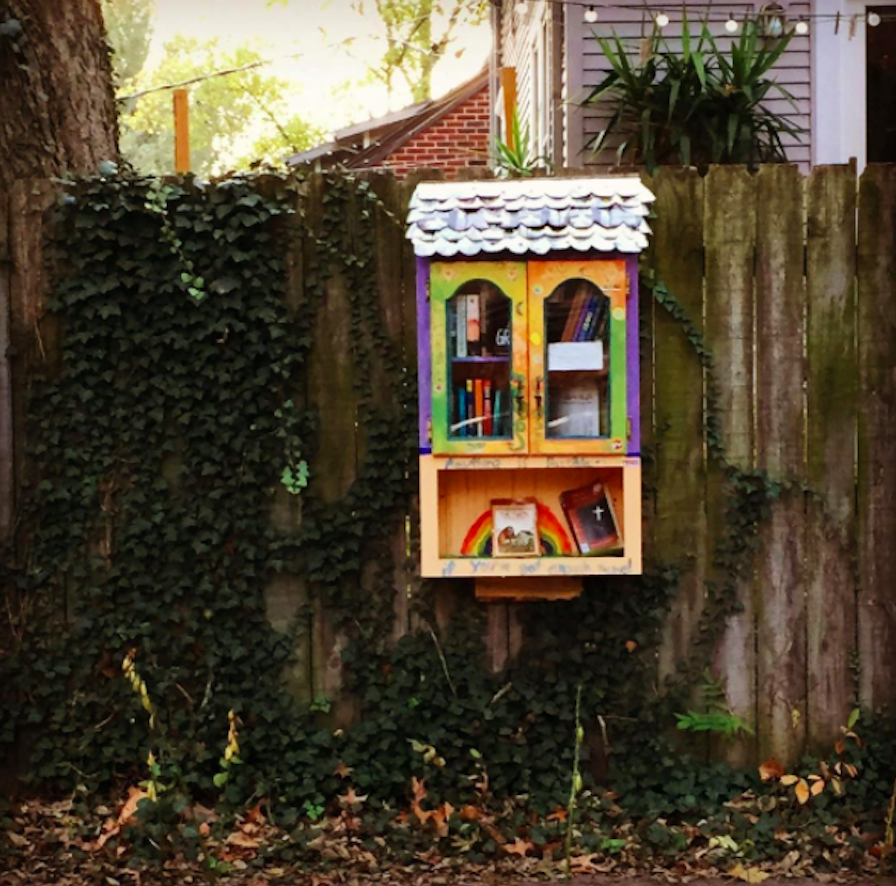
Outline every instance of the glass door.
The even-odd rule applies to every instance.
[[[503,454],[525,452],[527,439],[526,416],[526,264],[514,262],[438,262],[432,264],[430,282],[432,373],[432,444],[434,454]]]
[[[530,411],[530,451],[534,453],[578,455],[624,453],[627,430],[626,381],[626,310],[627,282],[624,260],[531,262],[529,266],[529,299]]]

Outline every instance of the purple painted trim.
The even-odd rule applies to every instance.
[[[628,454],[640,454],[640,408],[639,295],[638,255],[628,255],[626,259],[626,271],[629,281],[629,289],[626,330],[627,338],[627,390],[628,412],[631,423],[631,434],[627,447]]]
[[[432,368],[430,320],[430,306],[428,298],[429,266],[428,260],[417,256],[416,261],[417,346],[418,360],[419,443],[420,450],[428,452],[430,444],[428,429],[432,414],[431,385]]]

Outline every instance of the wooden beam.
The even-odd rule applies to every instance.
[[[503,67],[500,73],[500,79],[503,98],[504,128],[504,140],[511,151],[516,149],[513,129],[513,120],[517,97],[517,84],[516,71],[514,67]]]
[[[190,171],[189,115],[189,94],[187,89],[183,88],[174,90],[173,97],[173,104],[175,127],[175,170],[179,175]]]

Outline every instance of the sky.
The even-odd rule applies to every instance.
[[[282,58],[268,69],[295,85],[291,109],[328,131],[386,113],[411,103],[410,93],[397,91],[390,104],[384,90],[379,84],[340,90],[347,83],[357,84],[364,80],[369,62],[375,61],[382,51],[381,26],[372,9],[373,0],[364,0],[369,10],[364,18],[352,9],[352,0],[289,0],[283,3],[269,0],[155,0],[156,14],[152,45],[146,69],[154,67],[163,56],[165,42],[177,34],[205,39],[217,36],[225,48],[250,39],[265,57],[300,55],[296,58]],[[486,62],[490,40],[488,25],[462,31],[448,56],[435,69],[432,84],[435,98],[475,74]]]

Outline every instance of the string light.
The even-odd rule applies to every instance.
[[[598,21],[598,12],[594,6],[589,6],[585,11],[584,15],[584,19],[586,23],[593,24]]]
[[[776,0],[768,0],[755,15],[747,14],[739,21],[731,14],[717,13],[710,2],[706,3],[699,17],[700,21],[725,23],[736,22],[739,29],[745,22],[756,21],[765,37],[774,38],[783,36],[787,25],[784,9]],[[599,7],[591,0],[516,0],[512,8],[519,14],[526,14],[535,3],[584,10],[583,19],[591,24],[591,12],[599,18]],[[793,30],[800,35],[808,34],[810,22],[836,22],[843,13],[806,13],[799,18]],[[892,13],[870,12],[853,16],[855,20],[864,20],[872,28],[884,21],[896,21],[896,11]],[[669,15],[659,6],[647,0],[646,5],[657,27],[666,27],[670,22]],[[608,2],[599,4],[606,10],[631,10],[632,6]]]
[[[735,34],[740,26],[732,14],[729,14],[729,17],[725,24],[726,31],[730,34]]]

